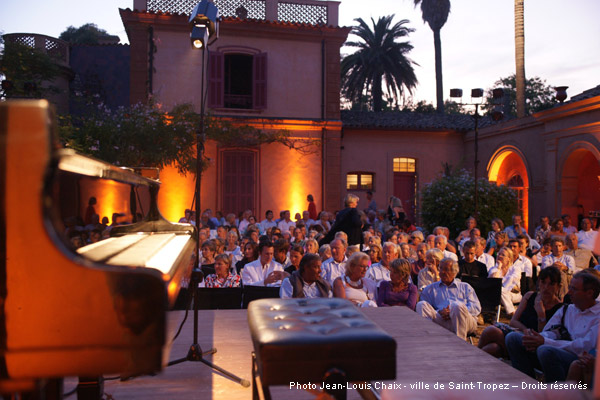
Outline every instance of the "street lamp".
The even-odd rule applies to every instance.
[[[484,90],[481,88],[476,88],[471,90],[471,101],[467,103],[462,101],[463,89],[450,89],[450,97],[461,99],[457,104],[466,105],[471,105],[475,106],[474,121],[475,121],[474,128],[475,134],[474,147],[474,175],[475,183],[474,187],[475,191],[474,198],[474,217],[478,219],[478,166],[479,162],[478,157],[478,134],[479,108],[483,103]],[[493,108],[490,114],[494,121],[498,121],[502,119],[503,115],[501,101],[504,95],[504,90],[501,88],[497,88],[492,90]]]

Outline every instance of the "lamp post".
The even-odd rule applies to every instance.
[[[450,97],[455,98],[460,98],[461,100],[458,104],[475,106],[474,119],[474,131],[475,133],[474,148],[474,216],[477,220],[478,216],[478,166],[479,162],[478,157],[478,142],[479,108],[483,103],[484,90],[481,88],[476,88],[471,90],[471,102],[466,103],[462,101],[463,89],[450,89]],[[494,121],[498,121],[502,119],[503,115],[500,101],[504,94],[504,90],[500,88],[492,90],[492,96],[494,105],[491,116]]]
[[[200,214],[201,210],[200,203],[201,177],[202,167],[201,162],[203,154],[205,138],[204,120],[205,108],[205,98],[204,91],[205,81],[206,49],[209,39],[218,37],[218,9],[211,1],[202,0],[192,11],[189,21],[191,31],[190,38],[192,48],[202,50],[201,95],[201,111],[200,126],[196,136],[197,154],[195,200],[196,218],[195,216],[196,229],[200,229]],[[194,319],[193,342],[186,357],[169,362],[169,366],[178,364],[187,361],[201,362],[245,387],[250,387],[250,381],[241,378],[203,358],[204,355],[215,353],[217,350],[213,348],[203,353],[198,341],[198,285],[202,280],[203,276],[200,267],[199,252],[201,244],[199,232],[196,231],[196,255],[190,284],[194,303]]]

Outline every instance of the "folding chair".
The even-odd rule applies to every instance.
[[[254,300],[266,298],[279,298],[280,287],[275,287],[255,286],[247,285],[243,287],[242,304],[242,309],[247,309],[250,302]]]
[[[474,289],[482,307],[482,312],[489,312],[496,313],[496,322],[499,322],[501,307],[502,278],[484,278],[467,276],[463,276],[461,280],[471,285]]]
[[[242,302],[242,287],[235,287],[233,288],[197,288],[198,304],[198,309],[206,310],[207,309],[240,309]]]

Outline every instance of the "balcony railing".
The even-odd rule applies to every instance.
[[[14,43],[24,45],[38,50],[47,54],[56,60],[60,65],[69,66],[69,46],[67,42],[46,35],[26,33],[13,33],[2,35],[6,43]]]
[[[339,1],[299,0],[213,0],[218,8],[221,16],[228,17],[235,17],[243,19],[252,19],[321,25],[338,26],[338,11]],[[134,0],[134,8],[139,11],[160,12],[182,14],[189,14],[199,0]]]

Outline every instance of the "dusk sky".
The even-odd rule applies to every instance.
[[[597,21],[600,11],[600,0],[525,0],[525,60],[527,77],[539,76],[553,86],[567,85],[569,97],[600,84],[600,25]],[[463,88],[467,94],[472,87],[490,88],[497,79],[514,73],[514,0],[452,0],[449,19],[441,31],[445,98],[452,87]],[[121,38],[121,43],[129,43],[118,12],[118,8],[133,8],[133,0],[18,0],[1,0],[0,33],[38,33],[56,37],[70,25],[77,27],[90,22]],[[415,68],[419,84],[413,99],[435,102],[435,87],[433,33],[422,20],[420,9],[414,9],[413,0],[340,0],[340,25],[352,26],[355,18],[361,17],[366,20],[395,13],[395,20],[409,19],[408,26],[417,29],[407,38],[415,47],[409,56],[420,65]],[[342,53],[347,54],[351,49],[343,48]]]

